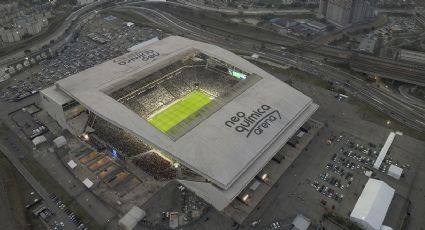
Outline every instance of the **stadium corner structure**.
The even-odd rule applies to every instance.
[[[125,157],[144,153],[140,148],[130,148],[126,145],[120,145],[120,136],[116,133],[124,133],[134,138],[147,147],[146,152],[156,152],[167,157],[177,164],[190,170],[195,177],[175,178],[180,182],[212,205],[218,210],[222,210],[231,203],[296,132],[307,122],[318,107],[311,99],[248,61],[220,47],[176,36],[171,36],[58,81],[51,87],[41,91],[41,105],[60,126],[77,136],[89,133],[95,135]],[[103,130],[113,130],[106,135],[102,136]]]

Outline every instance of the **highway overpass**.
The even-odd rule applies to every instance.
[[[351,57],[350,61],[350,66],[353,70],[381,77],[422,86],[425,86],[425,66],[415,65],[404,63],[398,62],[393,60],[374,57],[367,55],[356,54]]]

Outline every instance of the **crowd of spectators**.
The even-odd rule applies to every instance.
[[[199,174],[198,174],[192,170],[187,167],[183,165],[179,165],[181,166],[179,167],[182,175],[186,177],[199,177]]]
[[[97,117],[94,123],[93,127],[95,130],[95,134],[125,156],[134,156],[138,154],[146,152],[152,149],[151,147],[143,143],[140,139],[133,135],[119,128],[104,120],[99,117]]]
[[[195,90],[201,90],[214,97],[218,97],[233,89],[231,88],[241,80],[228,75],[226,66],[221,66],[217,63],[211,63],[207,64],[202,58],[197,58],[204,61],[186,60],[172,64],[123,88],[111,93],[112,97],[146,119],[156,111]],[[133,135],[121,129],[98,117],[92,126],[96,135],[127,157],[135,156],[131,161],[137,166],[158,180],[165,180],[175,178],[178,173],[171,163],[154,153],[148,152],[152,148]],[[183,176],[196,177],[200,175],[185,167],[181,166],[181,172]]]
[[[230,90],[238,81],[238,79],[231,77],[226,73],[218,69],[212,68],[207,68],[204,66],[195,65],[197,66],[187,66],[169,75],[165,74],[164,78],[159,80],[155,80],[154,84],[144,79],[131,85],[128,88],[120,89],[120,93],[117,94],[113,93],[112,95],[115,99],[119,99],[123,104],[133,111],[146,118],[163,107],[169,104],[187,94],[197,89],[205,92],[214,97],[219,97]],[[127,96],[122,93],[127,91]],[[152,78],[148,76],[147,78]]]
[[[172,179],[176,177],[176,170],[169,161],[166,160],[155,153],[151,152],[143,154],[139,157],[133,159],[132,162],[157,180],[167,180]]]
[[[135,105],[139,104],[143,105],[146,114],[150,114],[156,111],[161,108],[161,107],[170,103],[175,100],[176,100],[176,98],[168,92],[165,88],[158,84],[155,88],[151,88],[145,91],[144,92],[144,93],[139,96],[134,98],[138,103]]]

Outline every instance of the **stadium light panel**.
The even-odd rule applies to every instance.
[[[229,68],[228,71],[229,74],[234,77],[240,79],[244,80],[246,79],[246,75],[240,72],[233,70]]]

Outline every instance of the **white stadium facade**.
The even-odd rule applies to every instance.
[[[175,36],[171,36],[56,82],[54,86],[41,91],[41,105],[58,124],[75,135],[80,136],[97,130],[96,121],[103,120],[111,126],[150,147],[146,151],[157,151],[198,175],[197,179],[179,178],[178,181],[221,211],[232,202],[273,157],[313,114],[319,108],[311,99],[248,61],[220,47]],[[148,121],[153,115],[169,107],[172,103],[193,90],[199,90],[211,96],[212,101],[168,130],[162,131]],[[126,153],[125,147],[117,147],[125,157]]]

